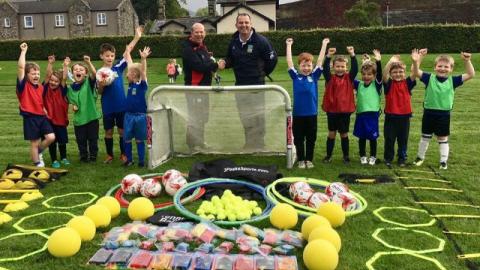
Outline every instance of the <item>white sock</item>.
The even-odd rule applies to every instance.
[[[430,139],[431,141],[432,135],[430,134],[422,134],[421,141],[420,139],[419,146],[417,154],[417,158],[418,157],[422,159],[425,159],[425,155],[429,145]]]
[[[442,141],[438,141],[439,145],[440,155],[440,163],[444,162],[446,163],[448,159],[449,153],[449,148],[448,139],[446,139]]]

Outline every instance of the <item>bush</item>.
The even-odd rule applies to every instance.
[[[480,48],[480,25],[412,25],[414,26],[356,28],[348,29],[344,28],[305,30],[274,31],[263,33],[269,39],[280,56],[285,54],[285,38],[294,37],[294,54],[305,51],[317,54],[320,48],[323,38],[328,36],[331,40],[330,47],[337,47],[339,53],[346,53],[345,47],[351,45],[355,47],[357,53],[371,52],[372,49],[377,48],[383,53],[391,54],[396,53],[409,53],[412,48],[428,48],[431,53],[456,53],[462,51],[478,52]],[[28,59],[47,59],[47,55],[54,54],[61,59],[68,55],[73,59],[80,59],[84,54],[89,55],[94,59],[98,59],[99,53],[99,46],[103,43],[112,43],[116,48],[119,56],[132,37],[90,37],[70,39],[35,40],[28,41],[29,46]],[[181,42],[187,38],[184,36],[144,36],[136,47],[150,46],[152,50],[152,57],[168,58],[181,56]],[[231,34],[209,34],[206,39],[206,43],[209,49],[217,57],[225,55]],[[14,60],[18,58],[20,41],[1,41],[0,46],[0,60]],[[138,57],[136,50],[133,57]]]

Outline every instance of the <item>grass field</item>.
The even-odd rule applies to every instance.
[[[392,184],[376,185],[356,185],[351,188],[364,196],[369,204],[368,209],[361,214],[347,219],[346,223],[338,230],[343,240],[338,269],[366,269],[365,264],[378,251],[393,251],[373,239],[371,235],[378,228],[395,226],[381,221],[371,213],[380,206],[405,206],[419,208],[414,202],[414,195],[424,201],[434,201],[453,202],[480,205],[480,154],[479,140],[480,109],[478,102],[480,94],[480,75],[458,89],[451,121],[450,154],[448,170],[439,173],[465,192],[459,194],[439,191],[407,191],[399,180]],[[46,198],[72,192],[92,192],[101,196],[128,173],[149,173],[147,169],[122,168],[119,159],[107,166],[99,161],[95,164],[80,164],[72,126],[69,126],[70,142],[68,146],[68,153],[71,164],[69,174],[57,182],[51,183],[42,191]],[[351,165],[344,165],[341,161],[340,144],[337,140],[332,164],[325,165],[320,162],[325,153],[326,117],[322,112],[319,116],[317,147],[315,153],[315,168],[311,170],[285,170],[283,157],[273,157],[231,156],[238,163],[277,164],[285,176],[303,176],[334,181],[341,172],[394,175],[396,169],[390,170],[382,164],[372,167],[363,167],[359,165],[357,140],[350,135]],[[0,167],[13,163],[29,164],[29,144],[23,140],[22,120],[18,113],[18,104],[15,93],[16,62],[0,62],[0,115],[1,141]],[[85,264],[98,248],[102,238],[98,233],[93,241],[83,244],[80,252],[72,258],[55,259],[46,252],[15,262],[1,262],[3,258],[30,252],[41,247],[46,240],[36,235],[10,238],[0,242],[0,267],[11,269],[96,269]],[[468,269],[466,262],[456,259],[455,244],[465,253],[478,253],[480,236],[452,236],[450,240],[445,236],[438,222],[431,227],[415,228],[426,231],[447,241],[444,251],[425,255],[436,259],[447,269]],[[392,231],[387,231],[381,236],[392,245],[413,249],[427,249],[436,247],[435,241],[420,234]],[[424,87],[420,82],[414,90],[413,99],[414,116],[412,122],[409,143],[409,162],[415,158],[420,132]],[[410,256],[386,256],[377,261],[375,269],[436,269],[430,262]],[[465,219],[441,218],[441,222],[452,231],[479,232],[480,219]],[[50,227],[64,223],[70,218],[62,214],[42,216],[27,220],[23,226],[30,229]],[[165,59],[149,59],[149,83],[151,87],[166,83]],[[27,210],[12,214],[15,220],[0,227],[0,239],[17,231],[11,226],[22,217],[48,210],[38,202],[33,202]],[[383,212],[390,219],[404,223],[424,223],[431,219],[425,214],[397,210]],[[195,161],[212,159],[218,156],[195,156],[188,158],[175,158],[155,171],[162,172],[172,167],[186,172]],[[462,214],[479,215],[480,211],[474,208],[432,205],[427,207],[434,214]],[[281,58],[274,74],[275,83],[291,92],[291,82],[286,71],[285,59]],[[438,172],[438,145],[432,140],[424,165],[419,169],[429,171],[433,168]],[[84,195],[55,200],[54,204],[61,205],[73,205],[90,199]],[[443,184],[419,180],[403,180],[408,185],[449,187]],[[233,74],[229,71],[222,73],[223,85],[233,85]],[[422,66],[424,70],[431,71],[433,66],[433,56],[428,55]],[[123,214],[110,225],[119,226],[129,221],[127,214]],[[105,155],[103,132],[101,128],[99,160]],[[463,72],[463,62],[455,55],[457,63],[454,74]],[[470,270],[480,267],[480,259],[471,259]],[[379,140],[378,157],[383,158],[383,136]],[[480,53],[473,56],[475,66],[480,70]],[[74,214],[82,214],[84,207],[67,210]],[[319,83],[319,93],[323,96],[324,82]],[[43,72],[47,62],[39,61]],[[115,150],[118,157],[118,148],[115,140]],[[382,128],[384,118],[380,118]],[[413,176],[420,173],[407,173]],[[270,226],[266,223],[259,226]]]

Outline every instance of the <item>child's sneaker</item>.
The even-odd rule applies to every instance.
[[[331,156],[325,156],[323,159],[323,163],[331,163],[332,159],[331,160]]]
[[[376,164],[376,159],[377,161],[376,157],[372,156],[371,156],[368,161],[368,164],[372,166]]]
[[[348,156],[344,156],[343,159],[343,163],[345,164],[349,164],[350,162],[350,158]]]
[[[297,165],[299,169],[305,169],[306,167],[305,161],[298,161]]]
[[[60,166],[60,161],[59,163],[56,159],[52,164],[52,168],[60,168],[61,164]]]
[[[385,161],[385,166],[386,164],[387,168],[392,169],[393,167],[391,161]]]
[[[360,159],[360,160],[361,165],[365,165],[369,162],[368,161],[366,156],[362,156]]]
[[[68,159],[64,158],[65,159],[62,159],[61,163],[65,166],[71,165],[70,164],[70,163]]]
[[[45,165],[43,161],[40,161],[34,164],[36,165],[34,166],[39,167],[43,167],[41,168],[45,167]]]
[[[312,161],[307,160],[306,162],[305,160],[305,165],[307,169],[313,169],[314,167],[314,165]]]
[[[417,157],[413,163],[415,166],[421,166],[423,164],[424,160],[425,159],[421,159],[420,157]]]
[[[128,161],[128,159],[126,155],[125,154],[121,154],[120,156],[120,160],[124,163]]]
[[[38,154],[39,162],[40,162],[44,163],[43,154],[44,153],[40,153]]]
[[[125,167],[129,167],[134,165],[134,162],[132,161],[128,161],[128,160],[124,162],[123,165]]]
[[[138,165],[139,168],[144,168],[145,166],[144,162],[139,162]]]
[[[447,163],[448,162],[440,162],[440,166],[439,169],[444,170],[446,170],[448,168]]]
[[[104,161],[105,164],[110,164],[113,160],[113,156],[109,155],[108,154]]]
[[[406,167],[406,160],[404,159],[399,159],[398,162],[399,167]]]

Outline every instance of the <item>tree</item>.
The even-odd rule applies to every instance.
[[[155,20],[158,16],[158,6],[159,0],[131,0],[134,8],[139,18],[139,23],[143,24],[148,21]],[[186,0],[165,0],[166,16],[168,18],[172,18],[183,17],[188,16],[188,11],[180,6],[180,3],[186,4]]]
[[[189,17],[189,13],[187,9],[181,7],[178,1],[178,0],[165,0],[166,4],[165,10],[166,14],[166,18],[170,19],[182,17]],[[187,0],[179,0],[180,1],[185,4]]]
[[[198,17],[204,17],[209,15],[208,12],[208,7],[202,7],[204,8],[200,8],[196,11],[195,16]]]
[[[353,26],[365,27],[372,26],[378,26],[382,25],[382,20],[380,14],[380,5],[374,2],[370,2],[367,0],[359,0],[348,10],[345,11],[344,16],[346,20],[348,25]]]

